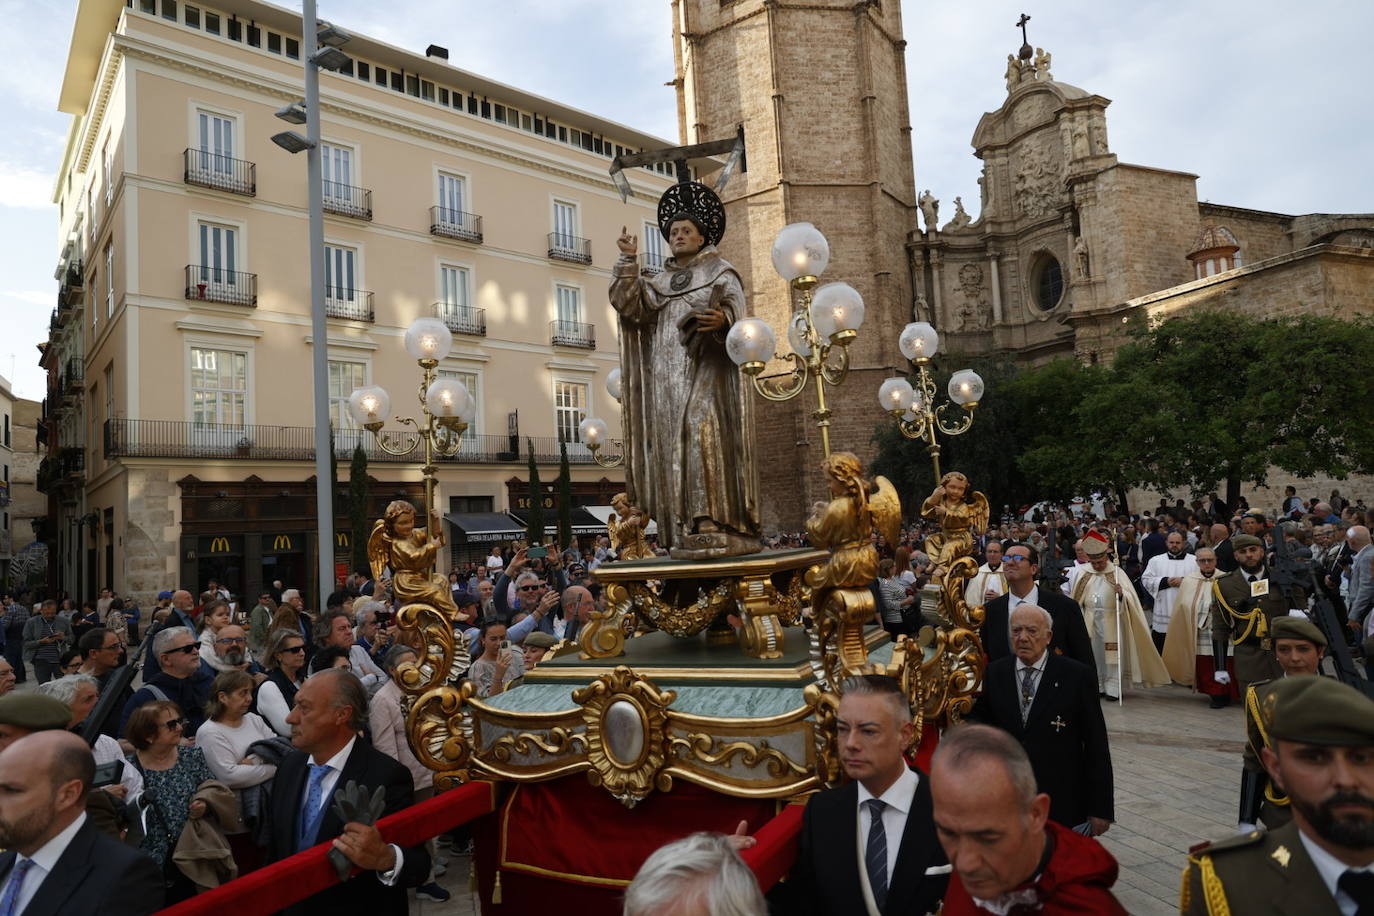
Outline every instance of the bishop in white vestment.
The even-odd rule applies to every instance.
[[[1097,666],[1100,692],[1113,699],[1121,698],[1123,682],[1150,687],[1167,685],[1171,680],[1162,660],[1151,639],[1144,612],[1128,576],[1108,558],[1109,544],[1104,536],[1093,530],[1081,541],[1091,563],[1081,569],[1071,596],[1080,604],[1093,646]]]

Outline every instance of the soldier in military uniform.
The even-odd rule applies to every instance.
[[[1245,696],[1247,742],[1244,750],[1240,801],[1239,830],[1248,834],[1260,822],[1271,830],[1288,823],[1291,818],[1288,798],[1271,782],[1261,760],[1262,748],[1271,747],[1269,724],[1261,714],[1266,698],[1275,686],[1282,683],[1281,679],[1260,681],[1250,685]],[[1289,616],[1275,619],[1272,630],[1275,657],[1284,671],[1284,678],[1319,674],[1327,641],[1319,628],[1305,618]]]
[[[1239,565],[1235,570],[1217,579],[1213,587],[1213,600],[1211,613],[1214,657],[1217,682],[1224,685],[1231,681],[1226,668],[1227,641],[1234,647],[1234,666],[1242,690],[1259,681],[1279,678],[1284,674],[1273,653],[1271,630],[1274,620],[1288,615],[1290,608],[1306,611],[1306,596],[1300,588],[1294,587],[1292,596],[1286,596],[1276,587],[1271,587],[1263,542],[1258,537],[1242,534],[1231,539]]]
[[[1220,914],[1332,916],[1374,912],[1374,874],[1364,870],[1374,866],[1374,702],[1355,689],[1330,678],[1303,676],[1281,679],[1265,697],[1261,711],[1269,716],[1272,747],[1262,748],[1263,764],[1291,800],[1292,822],[1271,831],[1254,831],[1215,843],[1207,843],[1191,848],[1183,876],[1180,912],[1184,914]]]

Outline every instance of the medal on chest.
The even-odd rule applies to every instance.
[[[691,270],[683,270],[676,273],[670,280],[669,285],[672,291],[676,292],[680,292],[688,288],[691,284],[693,279]]]

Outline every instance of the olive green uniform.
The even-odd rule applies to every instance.
[[[1296,822],[1291,822],[1273,831],[1255,831],[1214,843],[1200,845],[1190,850],[1182,881],[1180,912],[1186,916],[1296,916],[1340,916],[1339,908],[1304,847]]]
[[[1263,747],[1272,747],[1268,731],[1268,722],[1264,713],[1264,701],[1279,681],[1264,680],[1250,685],[1246,692],[1245,700],[1247,740],[1243,754],[1243,765],[1244,769],[1258,774],[1263,795],[1263,800],[1260,810],[1260,822],[1271,830],[1288,823],[1292,818],[1288,799],[1285,793],[1271,782],[1262,762],[1261,751]]]
[[[1282,677],[1283,672],[1272,651],[1271,628],[1274,619],[1287,616],[1290,606],[1289,600],[1271,581],[1268,594],[1260,597],[1251,597],[1251,585],[1243,568],[1239,568],[1214,581],[1211,614],[1213,640],[1227,639],[1234,648],[1235,670],[1242,689],[1257,682]],[[1292,606],[1306,608],[1306,598],[1299,588],[1293,599]],[[1266,578],[1269,572],[1267,568],[1261,577]]]

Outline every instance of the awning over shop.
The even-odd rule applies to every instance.
[[[614,508],[610,506],[586,506],[581,508],[585,509],[587,512],[598,519],[604,528],[611,514],[615,512]],[[657,535],[657,526],[655,521],[651,519],[646,530],[647,535]]]
[[[585,507],[572,507],[571,515],[572,533],[576,535],[591,535],[604,534],[606,530],[605,521],[598,518]],[[545,534],[557,534],[557,509],[544,509]],[[507,514],[518,522],[522,535],[527,529],[528,509],[510,509]]]
[[[505,513],[451,513],[443,517],[452,527],[455,540],[464,543],[491,543],[518,539],[524,536],[525,530],[523,524],[518,523]]]

